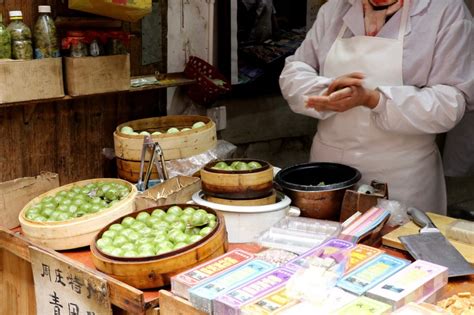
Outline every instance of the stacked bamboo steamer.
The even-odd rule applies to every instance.
[[[273,204],[276,202],[276,193],[273,187],[273,167],[266,161],[254,159],[229,159],[210,162],[202,168],[200,173],[202,184],[202,190],[207,201],[220,204],[236,206],[253,206]],[[245,163],[252,162],[258,162],[261,166],[260,168],[245,170],[225,170],[217,169],[213,166],[221,162],[225,162],[228,166],[235,162],[241,162]]]
[[[131,213],[135,210],[135,205],[134,200],[137,193],[136,187],[130,183],[121,179],[109,178],[100,178],[81,181],[65,185],[49,191],[38,196],[25,205],[19,215],[19,219],[23,234],[29,239],[34,242],[56,250],[61,250],[70,249],[88,246],[96,234],[105,225],[119,217]],[[126,186],[129,190],[128,195],[113,205],[96,213],[91,213],[75,218],[63,221],[41,222],[28,219],[27,214],[28,210],[39,203],[46,197],[53,197],[63,191],[68,191],[75,187],[84,187],[90,184],[96,184],[101,182],[116,183]]]
[[[215,123],[209,118],[205,116],[191,115],[178,115],[171,116],[155,117],[131,121],[118,125],[114,134],[114,147],[118,172],[118,176],[131,182],[138,182],[140,170],[140,166],[144,136],[142,135],[126,134],[122,132],[122,128],[127,126],[138,132],[146,131],[151,134],[158,131],[162,134],[151,135],[152,140],[158,142],[163,152],[164,160],[172,160],[186,158],[203,153],[215,147],[217,140]],[[151,176],[152,179],[159,178],[157,171],[153,168]],[[191,129],[193,125],[198,122],[202,122],[205,124],[199,128]],[[183,131],[172,133],[166,133],[171,128],[176,128]],[[145,161],[149,161],[152,155],[148,151],[145,156]]]

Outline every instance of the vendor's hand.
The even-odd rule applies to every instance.
[[[346,75],[341,76],[337,78],[329,85],[327,90],[324,95],[328,96],[335,91],[348,87],[353,86],[362,86],[363,84],[363,80],[365,77],[364,73],[358,72],[354,72]]]
[[[352,108],[359,106],[365,106],[372,109],[376,107],[379,101],[380,96],[379,92],[365,88],[361,86],[349,86],[336,91],[328,95],[316,96],[310,96],[307,101],[306,106],[317,110],[318,111],[327,111],[344,112]]]

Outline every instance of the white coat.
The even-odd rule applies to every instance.
[[[390,134],[422,137],[448,131],[460,120],[465,110],[466,102],[471,103],[474,98],[473,66],[471,56],[473,49],[472,21],[469,13],[461,0],[441,1],[419,0],[413,3],[410,9],[404,41],[402,74],[403,78],[403,85],[381,85],[376,88],[381,94],[380,102],[373,111],[371,118],[379,129]],[[280,86],[293,111],[323,120],[338,114],[334,112],[321,112],[305,107],[304,101],[307,96],[322,94],[333,78],[324,76],[323,70],[327,55],[344,21],[348,28],[343,37],[364,36],[364,23],[360,0],[333,0],[324,5],[318,14],[318,18],[295,55],[288,58],[280,79]],[[384,26],[377,36],[385,38],[397,38],[401,15],[400,9]],[[446,209],[444,183],[438,182],[430,184],[436,186],[437,193],[444,194],[444,198],[436,199],[445,201],[443,205],[436,205],[436,209],[426,209],[426,204],[411,204],[427,210],[445,213]],[[413,165],[411,174],[417,181],[406,177],[406,186],[413,180],[413,189],[419,189],[419,183],[426,170]],[[432,169],[438,181],[442,181],[442,169]],[[390,197],[403,201],[403,195]],[[317,155],[313,144],[312,157]],[[374,163],[386,163],[387,161],[378,161]],[[386,173],[390,175],[389,164]],[[395,150],[392,155],[397,155]]]

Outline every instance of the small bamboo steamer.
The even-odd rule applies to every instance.
[[[202,191],[208,196],[225,199],[258,199],[270,195],[273,191],[273,167],[266,161],[254,159],[229,159],[213,161],[207,164],[201,169],[200,174],[202,182]],[[227,171],[212,169],[212,167],[220,161],[224,161],[229,165],[235,161],[249,162],[254,161],[259,162],[262,166],[261,168],[247,171]]]
[[[118,177],[125,180],[135,183],[139,181],[140,173],[140,162],[136,161],[132,161],[124,160],[116,157],[117,173]],[[154,165],[151,172],[150,179],[159,179],[160,177],[158,171]],[[146,170],[149,162],[144,162],[144,173]]]
[[[114,147],[116,157],[124,160],[135,161],[141,161],[141,156],[144,136],[140,135],[131,135],[120,133],[121,127],[128,126],[139,131],[145,130],[150,132],[159,131],[163,134],[151,136],[153,140],[158,142],[162,149],[165,160],[171,160],[190,157],[204,152],[215,147],[217,140],[215,123],[209,118],[205,116],[174,115],[174,116],[155,117],[131,121],[118,125],[114,134]],[[187,131],[171,134],[164,133],[170,128],[174,127],[181,129],[186,127],[191,128],[193,124],[200,121],[204,122],[205,126]],[[148,151],[144,159],[148,161],[152,155]]]
[[[108,227],[104,227],[96,236],[90,245],[92,260],[97,269],[123,282],[140,289],[145,289],[161,287],[170,284],[170,278],[175,275],[216,257],[223,255],[228,249],[228,242],[224,219],[223,215],[218,212],[206,207],[192,204],[179,204],[177,205],[183,207],[191,206],[197,208],[201,208],[217,216],[217,226],[208,236],[194,244],[172,252],[148,258],[144,257],[127,260],[123,258],[120,260],[108,257],[100,252],[96,245],[96,241]],[[152,212],[156,207],[133,212],[130,216],[135,216],[139,213],[145,211]],[[159,208],[165,210],[174,205],[159,206]],[[115,221],[120,222],[123,217]]]
[[[124,180],[113,178],[99,178],[80,181],[65,185],[49,191],[33,199],[23,207],[19,215],[19,219],[23,234],[32,241],[41,245],[57,250],[63,250],[83,247],[89,245],[91,241],[99,230],[105,225],[119,217],[132,213],[135,209],[135,205],[134,201],[137,191],[136,186]],[[26,218],[26,211],[33,205],[41,201],[44,197],[53,196],[59,192],[64,190],[68,190],[75,186],[84,186],[91,183],[104,182],[113,182],[127,185],[130,189],[129,195],[114,205],[108,208],[96,213],[65,221],[51,222],[36,222]]]
[[[205,199],[210,202],[216,203],[224,205],[239,206],[259,206],[264,205],[275,204],[276,202],[276,191],[272,191],[274,192],[270,195],[262,198],[254,199],[228,199],[220,198],[209,196],[205,196]]]

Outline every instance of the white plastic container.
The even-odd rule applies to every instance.
[[[254,241],[258,235],[269,228],[287,215],[299,216],[299,209],[295,207],[290,207],[291,200],[285,195],[279,192],[277,194],[277,202],[274,204],[258,206],[238,206],[224,205],[208,201],[204,199],[204,193],[200,191],[194,194],[192,198],[194,203],[220,211],[224,216],[228,233],[228,239],[230,243],[241,243]]]

